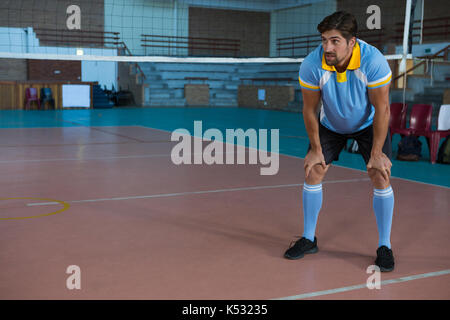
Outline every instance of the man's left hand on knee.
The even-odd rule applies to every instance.
[[[384,179],[388,181],[391,173],[391,170],[392,164],[389,158],[383,153],[378,153],[380,154],[372,154],[368,162],[367,167],[367,169],[370,176],[370,174],[371,169],[373,169],[378,170]]]

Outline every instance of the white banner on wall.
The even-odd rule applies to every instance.
[[[62,85],[62,100],[63,108],[76,107],[81,107],[90,108],[90,85],[68,84],[64,84],[66,85]]]

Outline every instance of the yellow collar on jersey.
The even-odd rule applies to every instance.
[[[347,69],[354,70],[360,68],[361,60],[361,56],[360,47],[357,41],[353,49],[351,58],[349,63],[347,67]],[[323,53],[322,58],[322,68],[329,71],[336,71],[335,67],[327,65]]]

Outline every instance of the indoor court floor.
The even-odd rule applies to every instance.
[[[367,289],[366,284],[369,275],[367,268],[374,263],[378,241],[375,217],[372,207],[373,190],[360,156],[343,151],[339,163],[331,167],[323,183],[324,200],[317,227],[319,252],[294,261],[285,259],[283,253],[303,230],[301,189],[304,181],[303,158],[309,143],[300,114],[264,110],[216,108],[124,108],[120,109],[45,111],[0,111],[0,118],[0,258],[0,299],[186,299],[190,300],[283,299],[450,299],[450,165],[430,164],[426,158],[415,164],[393,160],[392,185],[396,197],[391,240],[396,262],[395,271],[381,274],[381,289]],[[170,151],[178,142],[171,141],[171,131],[177,128],[193,129],[193,120],[202,120],[204,128],[280,128],[279,172],[275,175],[260,175],[261,164],[219,165],[173,164]],[[81,289],[69,290],[65,284],[68,278],[67,267],[79,266],[81,273]],[[423,155],[429,150],[424,144]]]

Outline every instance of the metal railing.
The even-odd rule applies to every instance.
[[[117,47],[121,44],[120,39],[119,32],[96,31],[74,30],[58,29],[36,28],[34,30],[38,39],[44,43],[72,47],[90,46],[95,47],[108,47],[110,46]]]
[[[173,49],[187,49],[190,55],[195,55],[196,53],[205,52],[209,55],[217,56],[218,55],[223,55],[224,52],[230,53],[234,56],[238,56],[240,49],[240,39],[209,38],[193,37],[170,36],[157,35],[141,34],[141,46],[145,48],[149,47],[158,48],[167,48],[169,52],[169,55],[173,55]]]
[[[417,64],[411,68],[407,70],[403,73],[393,78],[393,82],[405,76],[412,71],[426,63],[427,63],[428,60],[430,60],[434,59],[438,57],[442,54],[445,60],[446,59],[447,59],[449,51],[450,45],[449,45],[444,48],[440,50],[434,54],[428,57],[426,57],[426,59]]]
[[[279,58],[283,51],[291,50],[291,57],[294,57],[296,55],[294,53],[296,49],[306,49],[307,54],[309,54],[310,50],[318,46],[321,42],[320,35],[315,34],[313,35],[308,35],[291,37],[279,38],[277,40],[277,51]]]
[[[439,40],[450,40],[450,17],[439,17],[441,18],[423,19],[423,28],[422,37],[423,39],[431,37],[439,38]],[[400,22],[396,24],[395,34],[392,38],[396,41],[401,41],[403,38],[404,24]],[[413,23],[412,31],[420,31],[421,29],[420,25],[422,20],[414,20]],[[413,40],[413,44],[418,44],[417,37],[421,38],[421,32],[417,33],[413,33],[412,36]]]
[[[310,53],[311,49],[315,49],[321,42],[320,35],[316,34],[280,38],[277,39],[277,50],[278,56],[290,56],[285,54],[287,51],[291,57],[295,57],[295,50],[302,49],[306,49],[306,53],[305,56]],[[363,30],[358,33],[358,38],[359,38],[381,49],[382,46],[388,42],[398,44],[402,44],[404,26],[403,22],[398,22],[393,30],[380,29],[372,30]],[[426,41],[430,39],[430,37],[434,37],[434,41],[450,40],[450,17],[439,17],[441,18],[423,19],[423,27],[422,38]],[[414,32],[422,29],[420,26],[421,20],[414,20],[412,31]],[[413,33],[413,44],[418,44],[417,37],[421,37],[420,31],[419,33]]]
[[[130,49],[126,46],[125,42],[121,41],[123,42],[120,42],[119,54],[122,49],[124,51],[124,55],[130,56],[134,56],[133,55]],[[133,63],[132,66],[133,64],[138,71],[139,71],[141,77],[142,75],[143,79],[147,79],[146,78],[145,74],[141,68],[138,63]]]
[[[315,49],[321,42],[320,35],[314,34],[315,35],[294,36],[296,37],[277,38],[277,52],[279,57],[283,55],[281,54],[286,51],[290,51],[290,57],[295,57],[295,49],[306,49],[306,55],[310,53],[311,49]],[[383,28],[378,30],[363,30],[358,34],[358,38],[368,42],[377,47],[381,46],[385,40],[385,31]]]

